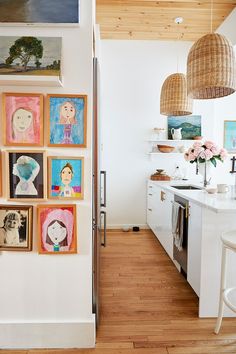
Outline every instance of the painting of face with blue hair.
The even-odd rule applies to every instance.
[[[33,183],[40,170],[40,167],[38,163],[32,158],[28,156],[22,156],[17,159],[17,161],[13,166],[13,173],[14,175],[19,177],[19,181],[16,187],[15,195],[19,195],[26,195],[24,194],[31,195],[38,195],[38,193]]]
[[[43,184],[44,180],[43,176],[44,170],[44,166],[42,153],[34,152],[29,153],[27,152],[9,152],[9,162],[10,198],[18,199],[19,198],[24,198],[28,199],[36,198],[36,199],[44,197],[44,188]]]

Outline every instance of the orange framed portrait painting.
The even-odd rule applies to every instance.
[[[3,113],[3,137],[4,145],[9,146],[43,146],[43,95],[34,93],[3,93],[2,111]]]
[[[67,204],[65,205],[58,204],[50,205],[38,205],[38,227],[39,249],[39,254],[70,254],[77,253],[77,233],[76,210],[76,205]]]
[[[2,153],[0,149],[0,196],[2,196]]]

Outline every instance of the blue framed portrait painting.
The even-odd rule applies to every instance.
[[[67,95],[51,94],[47,96],[47,128],[48,146],[57,147],[78,147],[82,148],[86,147],[87,143],[87,95]]]
[[[51,199],[71,199],[75,200],[79,199],[83,199],[84,192],[83,183],[84,165],[84,161],[83,157],[57,157],[53,156],[48,158],[48,170],[49,174],[48,189],[48,197]]]
[[[224,148],[230,153],[236,153],[236,121],[233,121],[227,120],[225,121],[224,122]]]

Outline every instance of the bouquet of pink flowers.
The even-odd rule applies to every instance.
[[[199,141],[197,141],[188,150],[184,155],[185,160],[190,162],[191,163],[195,163],[193,162],[200,163],[205,163],[205,161],[210,161],[216,168],[217,160],[218,160],[222,162],[226,159],[227,155],[227,150],[223,148],[220,149],[216,144],[210,141],[205,141],[204,143]]]

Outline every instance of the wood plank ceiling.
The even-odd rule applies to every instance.
[[[173,0],[172,1],[166,0],[97,0],[97,23],[100,24],[101,35],[102,39],[112,39],[169,40],[173,40],[177,39],[194,41],[205,34],[210,32],[211,26],[211,0],[183,0],[179,1]],[[214,32],[218,27],[236,6],[236,0],[212,0],[212,26]],[[184,22],[180,25],[174,23],[174,19],[180,16],[184,18]]]

